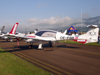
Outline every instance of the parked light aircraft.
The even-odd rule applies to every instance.
[[[68,35],[64,33],[66,32],[62,33],[57,31],[51,30],[46,30],[38,31],[37,33],[33,34],[28,34],[20,38],[24,38],[26,42],[31,44],[31,47],[34,42],[39,42],[38,49],[43,49],[42,44],[43,41],[48,41],[49,42],[49,46],[53,47],[52,46],[52,41],[56,41],[65,40],[71,39],[78,42],[86,44],[85,43],[97,42],[98,38],[98,34],[99,30],[98,25],[89,25],[88,28],[89,28],[86,34],[80,35]],[[19,36],[14,36],[17,37],[21,37]]]
[[[13,27],[10,32],[4,33],[3,32],[1,36],[0,34],[0,37],[7,40],[8,41],[9,39],[12,43],[12,39],[16,37],[11,37],[8,35],[15,35],[16,31],[17,28],[19,23],[15,23]]]

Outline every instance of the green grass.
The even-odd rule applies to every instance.
[[[93,43],[89,43],[85,45],[91,45],[100,46],[100,44],[97,44],[97,42]]]
[[[0,75],[52,75],[52,74],[48,72],[43,70],[43,69],[37,67],[31,63],[28,62],[20,58],[9,52],[7,52],[4,50],[0,48]]]
[[[69,43],[78,44],[82,44],[71,40],[65,40],[67,41],[64,40],[59,42]]]
[[[78,44],[82,44],[71,40],[67,40],[65,41],[59,41],[62,42],[69,43]],[[82,45],[91,45],[100,46],[100,44],[97,44],[97,42],[93,43],[89,43],[85,44]]]

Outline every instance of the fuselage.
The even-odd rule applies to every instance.
[[[75,37],[76,36],[68,35],[64,34],[60,32],[49,30],[45,31],[40,31],[35,34],[33,34],[35,33],[29,34],[26,35],[27,39],[24,40],[29,43],[30,41],[30,43],[40,41],[57,41],[70,39],[74,39]],[[38,40],[37,41],[37,39],[38,39]]]

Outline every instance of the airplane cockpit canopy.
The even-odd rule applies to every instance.
[[[37,32],[35,35],[43,37],[56,37],[56,32],[58,31],[50,30],[44,30]]]
[[[16,35],[20,33],[16,32],[15,35]]]

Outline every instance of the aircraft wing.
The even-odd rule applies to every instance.
[[[24,35],[20,35],[16,34],[18,35],[12,34],[6,34],[4,36],[10,37],[14,37],[18,38],[16,37],[20,38],[24,38],[26,36]]]
[[[3,35],[0,35],[1,38]]]
[[[6,34],[2,34],[1,36],[0,34],[0,37],[6,36],[4,35]]]
[[[15,37],[15,35],[10,34],[6,34],[3,36],[11,37]]]
[[[55,41],[57,40],[53,37],[46,37],[34,36],[19,36],[15,35],[15,37],[20,38],[27,39],[31,39],[41,41]]]

